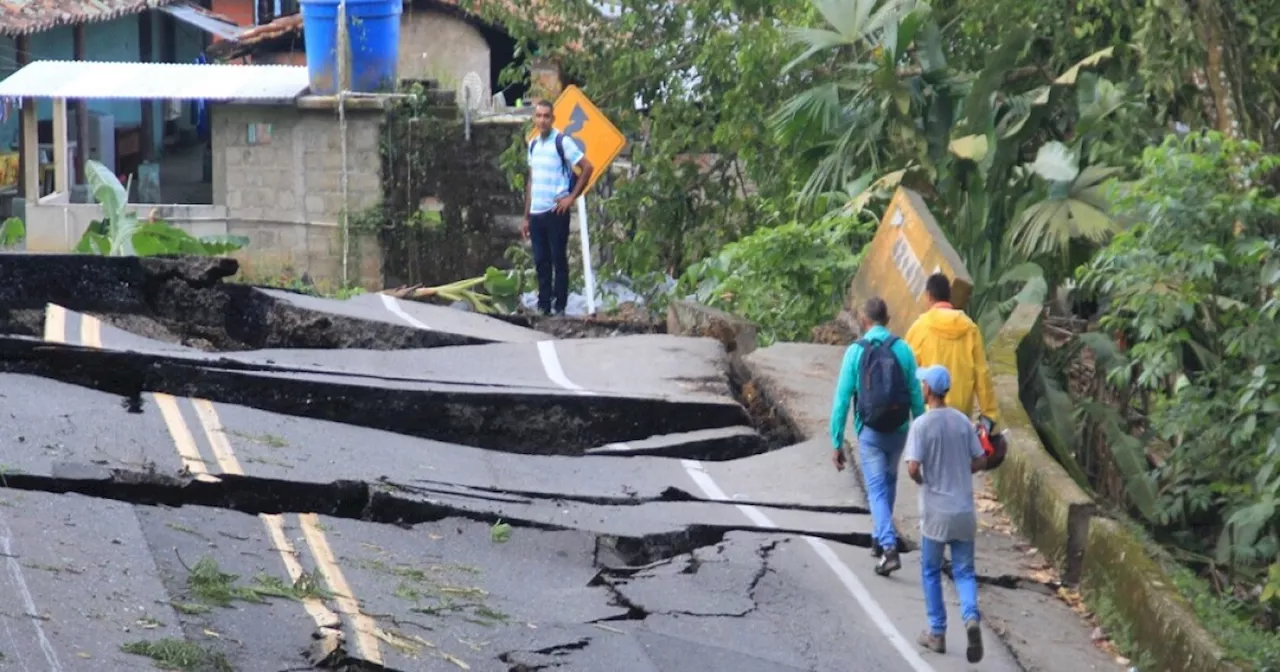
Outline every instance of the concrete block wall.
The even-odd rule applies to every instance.
[[[319,285],[340,286],[342,277],[342,244],[341,219],[343,215],[341,133],[338,116],[335,111],[305,110],[283,105],[227,105],[213,106],[211,116],[213,147],[213,201],[227,209],[228,233],[250,237],[250,246],[236,255],[242,265],[242,275],[249,278],[285,275],[300,277],[304,272]],[[347,211],[352,217],[379,203],[381,187],[380,127],[382,112],[352,110],[347,115]],[[364,236],[351,242],[350,280],[369,289],[381,289],[381,255],[375,239]],[[269,140],[259,133],[256,142],[250,142],[250,126],[270,126]]]

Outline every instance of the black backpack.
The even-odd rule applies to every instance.
[[[556,132],[555,145],[563,170],[569,175],[569,184],[568,188],[571,195],[575,189],[578,178],[577,174],[569,164],[565,156],[563,143],[565,137],[564,133]],[[536,138],[529,143],[528,154],[529,152],[530,159],[537,140]]]
[[[855,402],[857,414],[865,426],[881,432],[894,432],[910,419],[911,407],[911,398],[905,373],[891,348],[898,339],[891,335],[880,343],[863,340],[857,341],[863,348],[860,364],[860,376],[858,392]]]

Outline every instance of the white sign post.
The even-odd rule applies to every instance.
[[[582,249],[586,297],[589,314],[595,314],[596,310],[595,301],[595,282],[591,258],[587,216],[586,197],[584,193],[577,202]]]
[[[585,95],[578,87],[569,85],[558,98],[553,109],[554,117],[560,125],[556,129],[577,143],[594,168],[590,179],[577,203],[582,245],[586,295],[589,315],[596,312],[595,280],[591,260],[587,210],[585,196],[599,178],[606,173],[610,165],[626,145],[626,138]],[[536,136],[536,131],[531,130],[527,140],[532,141]]]

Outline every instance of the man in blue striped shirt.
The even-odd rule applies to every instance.
[[[524,235],[531,242],[538,283],[538,309],[544,314],[564,314],[567,302],[569,273],[567,253],[570,225],[570,209],[590,180],[594,168],[576,141],[553,129],[554,107],[549,101],[539,100],[534,109],[534,123],[538,136],[529,144],[528,158],[530,173],[526,184]],[[582,171],[574,176],[574,165]]]

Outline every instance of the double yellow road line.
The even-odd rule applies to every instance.
[[[383,665],[383,658],[377,635],[378,627],[375,621],[362,612],[315,513],[303,513],[296,516],[303,542],[340,611],[352,626],[360,656],[371,664]],[[198,480],[217,484],[221,479],[210,472],[196,439],[182,414],[179,399],[165,393],[151,393],[152,398],[160,412],[185,470]],[[220,474],[242,476],[244,472],[214,405],[206,399],[189,399]],[[285,516],[280,514],[259,514],[260,519],[292,582],[297,582],[304,574],[299,553],[285,532]],[[312,597],[302,600],[303,606],[316,625],[328,651],[337,646],[342,638],[343,620],[321,600]],[[67,331],[67,310],[55,304],[47,304],[43,339],[50,342],[69,343]],[[80,314],[79,345],[102,349],[101,321],[88,315]]]

